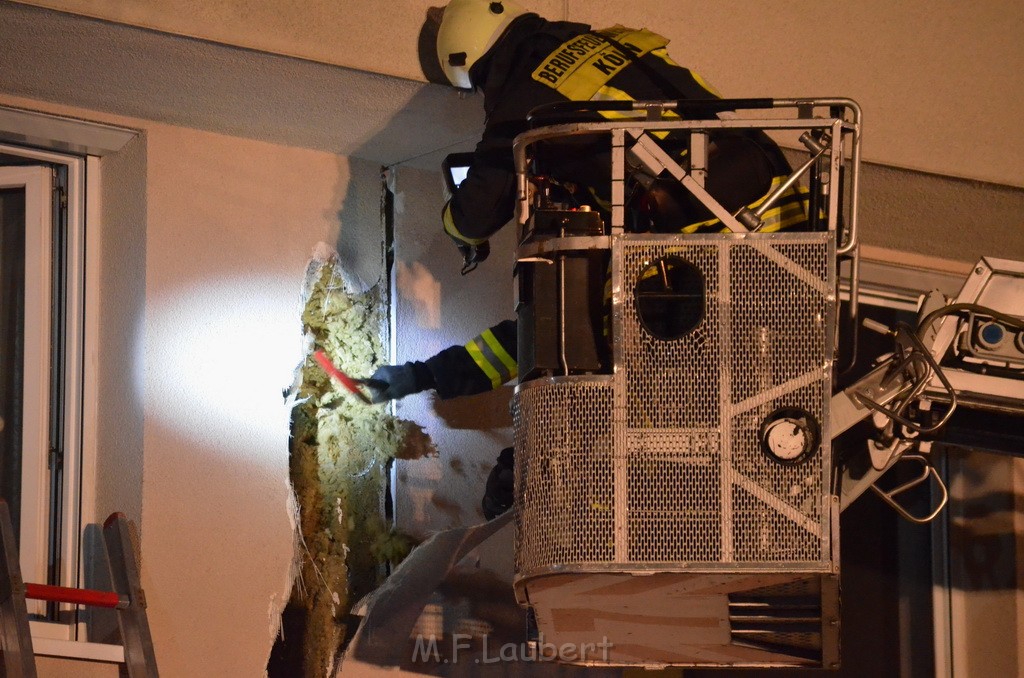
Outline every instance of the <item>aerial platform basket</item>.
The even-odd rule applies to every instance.
[[[636,103],[640,117],[539,127],[517,138],[516,157],[520,191],[517,280],[521,379],[513,404],[516,444],[516,594],[532,610],[540,642],[595,651],[567,659],[584,664],[654,666],[837,666],[839,659],[839,503],[835,491],[828,424],[837,323],[838,257],[856,251],[855,197],[860,117],[853,101],[833,99],[722,101],[721,110],[756,106],[770,118],[686,119],[685,102]],[[810,231],[764,233],[758,227],[767,206],[729,214],[704,190],[708,152],[721,130],[775,130],[799,139],[810,155],[778,193],[802,184],[812,213]],[[607,136],[612,168],[608,225],[598,234],[588,211],[561,204],[543,176],[545,154],[557,153],[559,138]],[[675,178],[729,227],[730,233],[627,233],[628,195],[636,190],[638,174]],[[684,165],[662,151],[652,134],[661,131],[690,134],[689,161]],[[610,300],[602,304],[603,278],[610,282]]]

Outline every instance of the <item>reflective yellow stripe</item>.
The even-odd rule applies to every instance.
[[[769,209],[763,217],[764,226],[760,230],[763,232],[771,232],[786,229],[799,223],[807,219],[804,206],[801,202],[794,201]],[[798,192],[793,192],[786,195],[790,198],[798,196]]]
[[[478,245],[486,241],[486,237],[477,239],[467,237],[461,234],[455,227],[451,211],[450,201],[444,205],[442,216],[442,221],[445,232],[452,237],[460,241],[470,245]]]
[[[775,206],[766,211],[762,218],[764,225],[758,232],[771,232],[781,230],[797,224],[806,219],[803,202],[803,195],[809,191],[806,187],[798,185],[788,190],[780,199],[784,203]],[[716,218],[687,225],[680,229],[680,233],[692,233],[702,230],[706,230],[722,222]],[[767,193],[748,205],[749,209],[756,209],[782,182],[786,177],[778,176],[773,178],[771,187]],[[721,232],[732,232],[728,228],[722,227]]]
[[[497,388],[504,383],[499,373],[484,356],[477,344],[475,339],[467,343],[465,347],[476,364],[481,370],[490,380],[493,388]]]
[[[716,98],[722,98],[718,90],[711,85],[696,72],[690,69],[686,69],[697,83],[700,86]],[[667,49],[662,48],[651,51],[651,55],[661,59],[668,65],[682,68],[679,64],[672,60],[668,53]]]
[[[504,381],[517,377],[518,369],[517,362],[503,347],[490,329],[482,333],[481,337],[490,348],[493,353],[501,362],[505,366],[508,376]]]
[[[596,32],[613,39],[632,52],[632,57],[621,54],[619,49],[596,35],[588,34],[577,36],[564,43],[544,60],[532,74],[533,79],[557,91],[571,101],[588,101],[605,85],[635,59],[656,49],[665,47],[669,41],[665,38],[644,29],[637,30],[618,26]]]
[[[697,83],[715,97],[717,98],[721,98],[721,96],[716,88],[711,85],[707,82],[696,72],[691,70],[691,75]]]
[[[633,99],[628,93],[618,88],[608,85],[604,85],[592,96],[590,100],[595,101],[609,100],[620,101],[632,101]],[[625,112],[621,111],[601,111],[600,114],[605,117],[612,118],[638,117],[636,113]]]
[[[762,217],[763,225],[760,232],[772,232],[785,229],[806,220],[806,195],[809,191],[805,186],[796,185],[785,192],[780,198],[780,202],[768,210]]]
[[[651,52],[652,56],[662,59],[665,63],[671,66],[678,67],[682,67],[671,58],[666,48],[659,48]]]

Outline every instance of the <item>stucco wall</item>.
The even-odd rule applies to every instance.
[[[0,91],[13,95],[236,136],[372,160],[380,164],[393,164],[474,138],[483,113],[451,88],[407,80],[124,25],[12,2],[1,2],[0,17]],[[429,126],[430,135],[416,134]]]
[[[124,149],[125,157],[107,157],[102,198],[109,203],[103,227],[90,232],[90,246],[100,248],[101,290],[87,320],[101,324],[99,351],[98,470],[96,505],[82,508],[87,520],[101,520],[113,506],[140,521],[143,581],[161,674],[172,676],[262,676],[276,630],[276,612],[289,597],[293,545],[288,480],[288,411],[282,395],[300,358],[299,288],[313,244],[323,240],[345,250],[360,277],[374,280],[380,271],[379,167],[334,155],[224,136],[0,95],[1,103],[137,128],[145,134]]]
[[[587,0],[524,0],[520,3],[549,18],[589,22],[601,26],[619,23],[645,25],[671,38],[673,58],[696,69],[728,96],[848,96],[859,100],[866,113],[865,158],[903,167],[1024,187],[1024,134],[1018,122],[1017,102],[1024,98],[1024,84],[1017,75],[1024,67],[1024,50],[1019,49],[1019,37],[1024,30],[1024,7],[1016,0],[991,0],[981,3],[937,3],[926,0],[862,0],[858,2],[727,0],[711,3],[690,0],[642,0],[628,4]],[[382,13],[377,4],[350,0],[322,0],[275,2],[167,0],[27,0],[35,4],[205,39],[412,79],[424,78],[417,55],[421,25],[429,7],[446,4],[441,0],[396,0]]]
[[[95,329],[99,339],[98,346],[91,347],[100,366],[123,364],[126,356],[139,357],[144,355],[142,326],[145,310],[145,295],[147,200],[146,182],[147,140],[142,132],[119,152],[109,156],[102,162],[100,201],[101,221],[88,231],[90,248],[87,266],[98,266],[100,294],[96,311],[101,321]],[[144,443],[144,402],[137,397],[140,372],[128,369],[103,369],[98,371],[96,411],[99,421],[104,422],[97,431],[96,496],[95,514],[98,520],[117,510],[136,519],[142,515],[142,491],[143,469],[138,459]]]
[[[320,240],[331,243],[369,233],[379,249],[379,208],[374,190],[351,190],[350,183],[378,186],[378,170],[330,155],[161,126],[149,131],[146,347],[143,397],[146,402],[143,535],[144,562],[148,565],[150,604],[162,610],[153,623],[168,675],[261,675],[276,627],[272,612],[287,601],[292,537],[288,511],[288,413],[280,394],[299,358],[298,288],[312,245]],[[370,194],[372,201],[349,204]]]
[[[1024,260],[1024,190],[876,165],[862,167],[859,226],[861,242],[869,245],[975,264],[981,256]]]
[[[481,96],[464,98],[449,88],[412,82],[111,23],[22,4],[4,3],[0,5],[0,37],[11,50],[0,50],[0,90],[16,95],[288,145],[425,168],[436,168],[445,153],[469,148],[479,135]],[[974,262],[979,255],[1005,249],[1004,257],[1024,256],[1024,230],[1018,228],[1024,208],[1024,191],[1013,188],[876,164],[865,166],[861,205],[861,224],[864,243]],[[751,57],[746,46],[723,48],[711,22],[704,37],[675,41],[671,49],[680,60],[695,64],[727,93],[779,93],[729,83],[728,79],[749,77],[744,60],[770,64],[789,58],[804,60],[806,47],[821,39],[817,32],[767,52],[768,57]],[[828,90],[786,84],[789,94],[799,90],[856,95],[866,105],[865,144],[881,143],[886,125],[919,119],[932,125],[932,117],[910,116],[902,106],[875,109],[856,91],[843,91],[831,73],[819,82],[830,84]],[[864,59],[837,59],[836,66],[870,82],[877,71],[889,78],[892,68],[879,68],[868,59],[875,49],[865,38]],[[947,138],[931,127],[919,131],[937,163],[948,161]],[[670,23],[671,17],[651,2],[630,9],[643,22]],[[1006,150],[982,154],[985,162],[1011,156],[1015,129],[999,138]],[[994,128],[988,116],[982,125],[973,120],[968,129],[980,139]],[[968,78],[963,83],[989,82],[988,101],[1009,91],[988,81]],[[726,69],[708,71],[702,63],[726,58],[734,60]],[[412,45],[397,39],[390,42],[397,55]],[[552,17],[564,10],[558,2],[541,9]],[[255,10],[238,21],[241,27],[261,16]],[[957,116],[967,108],[934,108]],[[806,70],[789,68],[795,84]],[[144,2],[117,6],[127,13]],[[967,60],[959,68],[988,66]],[[395,27],[401,27],[404,14],[396,11]],[[413,12],[412,3],[397,4],[402,11]],[[600,3],[586,4],[587,11],[599,12]],[[594,15],[594,22],[610,21],[612,16]],[[986,113],[997,117],[1002,109],[994,107]],[[807,30],[798,21],[793,35]],[[322,29],[320,23],[308,25],[309,32]],[[993,60],[1000,68],[1013,60]],[[706,53],[697,60],[686,57]]]

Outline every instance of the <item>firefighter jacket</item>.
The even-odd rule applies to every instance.
[[[474,66],[472,74],[484,94],[485,129],[467,176],[444,208],[443,221],[446,232],[456,240],[479,245],[513,217],[515,190],[512,139],[528,129],[527,116],[537,106],[556,102],[606,100],[689,100],[718,98],[715,92],[694,72],[673,62],[666,51],[668,40],[652,32],[619,26],[594,32],[585,24],[546,21],[533,13],[517,18],[492,50]],[[797,188],[764,215],[766,232],[794,226],[805,221],[804,204]],[[608,180],[608,161],[584,156],[564,179],[599,191]],[[777,146],[761,132],[750,132],[744,134],[758,146],[770,169],[765,184],[777,185],[791,170]],[[692,223],[679,223],[674,230],[689,232],[719,223],[715,219],[698,219]],[[752,201],[728,206],[728,199],[715,195],[728,210],[747,204],[754,206],[771,189],[764,189]],[[741,189],[748,178],[734,172],[734,183]],[[626,57],[619,48],[630,51]]]
[[[668,40],[652,32],[619,26],[594,32],[585,24],[546,21],[533,13],[517,18],[493,50],[474,66],[472,76],[484,93],[485,129],[467,176],[444,209],[445,231],[455,239],[471,244],[482,243],[512,218],[516,188],[512,150],[513,138],[528,129],[527,116],[539,105],[568,101],[621,100],[692,100],[717,98],[717,93],[694,72],[673,62],[666,51]],[[475,394],[495,388],[517,376],[516,321],[508,320],[494,326],[464,346],[453,346],[425,361],[441,398]],[[708,190],[730,212],[747,203],[752,209],[792,171],[776,145],[760,131],[746,131],[738,144],[736,137],[718,139],[721,149],[755,146],[767,169],[750,167],[742,154],[724,158],[724,172],[714,172],[715,158],[709,158]],[[600,199],[600,183],[608,183],[610,158],[569,152],[565,178],[588,187]],[[804,189],[796,187],[763,215],[765,231],[800,228],[806,223]],[[672,231],[721,230],[718,220],[707,214],[674,224]],[[686,139],[673,141],[661,135],[659,143],[674,153],[685,152]],[[752,196],[744,190],[750,185],[761,186]],[[727,182],[716,187],[709,183],[717,177]],[[619,47],[632,53],[624,57]],[[710,111],[699,117],[713,117]]]
[[[517,328],[515,320],[505,320],[476,337],[463,346],[452,346],[429,358],[424,362],[433,380],[432,386],[442,399],[481,393],[494,389],[517,377]]]

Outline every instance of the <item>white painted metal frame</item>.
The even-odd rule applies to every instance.
[[[1021,305],[1005,306],[1013,300],[1019,299],[1024,291],[1024,262],[1001,259],[993,257],[983,257],[972,273],[965,281],[959,295],[954,299],[954,303],[975,303],[992,306],[1012,315],[1018,315]],[[962,402],[984,403],[987,407],[997,407],[992,398],[1006,400],[1006,411],[1020,412],[1021,382],[1016,379],[955,369],[947,369],[944,374]],[[956,317],[948,316],[940,320],[932,352],[939,359],[946,354],[963,328],[962,324]],[[933,376],[925,393],[939,401],[946,401],[945,391],[937,376]]]
[[[517,477],[516,594],[521,603],[534,607],[539,631],[550,635],[593,632],[557,627],[555,613],[568,610],[573,615],[579,605],[600,610],[602,602],[582,602],[576,590],[555,592],[554,579],[565,580],[564,575],[618,577],[715,575],[718,596],[741,591],[748,585],[742,577],[754,573],[760,577],[787,576],[820,581],[821,658],[788,656],[780,649],[775,657],[756,660],[729,655],[724,648],[741,645],[732,638],[706,640],[690,634],[687,624],[670,624],[670,630],[660,629],[652,618],[649,636],[665,632],[665,645],[611,663],[652,668],[668,665],[798,665],[801,661],[820,662],[820,666],[837,667],[839,631],[829,619],[838,613],[838,594],[834,592],[838,574],[839,498],[832,494],[831,463],[822,464],[820,526],[810,519],[810,531],[820,530],[817,556],[793,558],[789,561],[738,555],[741,542],[733,543],[733,487],[740,486],[757,498],[757,485],[737,472],[730,439],[731,421],[749,399],[734,405],[729,359],[722,360],[716,367],[723,372],[717,393],[706,398],[717,403],[720,420],[711,428],[718,432],[711,445],[718,456],[709,463],[720,469],[714,481],[699,490],[715,494],[720,529],[712,530],[720,541],[709,559],[684,557],[668,562],[631,555],[632,542],[627,519],[630,509],[627,460],[640,446],[631,445],[626,324],[639,322],[632,316],[628,319],[624,280],[636,278],[635,262],[628,263],[623,248],[640,241],[670,247],[673,241],[720,245],[706,256],[714,262],[718,308],[727,309],[735,302],[728,269],[734,265],[725,246],[750,247],[776,262],[771,246],[813,236],[828,280],[820,280],[817,267],[796,278],[815,287],[821,283],[820,300],[825,310],[817,315],[824,329],[823,356],[812,357],[813,386],[819,373],[824,375],[821,394],[822,441],[831,441],[828,425],[831,392],[831,348],[834,346],[835,306],[838,290],[836,254],[856,252],[856,197],[859,159],[860,110],[849,100],[775,100],[775,107],[831,107],[827,117],[805,117],[798,109],[796,118],[688,120],[651,118],[563,124],[539,127],[517,137],[514,145],[518,200],[516,218],[521,246],[517,250],[517,259],[534,260],[539,254],[550,252],[554,257],[568,251],[607,249],[610,244],[612,374],[578,376],[582,383],[611,381],[595,411],[600,414],[584,418],[600,430],[599,444],[582,438],[571,426],[550,429],[526,424],[543,405],[544,392],[554,393],[552,382],[565,380],[565,386],[573,388],[571,373],[564,358],[565,317],[559,318],[565,375],[518,384],[516,408],[517,448],[522,441],[529,469],[535,469],[529,454],[545,445],[531,446],[532,440],[570,439],[582,449],[600,448],[601,478],[596,496],[611,495],[611,514],[600,521],[600,548],[576,548],[575,543],[565,543],[558,524],[528,521],[544,512],[542,491],[525,479],[526,493],[520,493],[525,477]],[[760,227],[724,210],[701,186],[699,169],[695,179],[655,144],[641,141],[627,148],[627,140],[645,139],[642,133],[650,130],[687,130],[698,137],[708,129],[818,130],[832,133],[829,154],[806,145],[815,154],[804,169],[821,158],[832,187],[838,184],[844,157],[852,162],[850,201],[841,211],[839,189],[820,196],[828,201],[826,233],[750,233]],[[531,182],[528,147],[537,142],[578,135],[608,135],[611,149],[611,218],[606,237],[580,237],[560,234],[531,241],[530,231],[534,193]],[[667,170],[732,231],[732,234],[658,235],[625,234],[624,179],[627,165],[643,167],[652,176]],[[630,613],[643,617],[647,607],[660,593],[631,587]],[[567,506],[568,493],[556,484],[547,494],[562,498],[551,504]],[[730,355],[729,332],[726,328],[718,336],[721,355]],[[708,613],[723,629],[730,621],[727,612]],[[586,398],[568,391],[558,391],[569,402],[586,402]],[[796,511],[779,511],[784,517],[805,528]],[[734,320],[729,310],[723,311],[717,321],[727,327]],[[536,546],[551,535],[558,547]],[[801,267],[784,259],[788,274]],[[531,560],[523,552],[532,549],[543,554]],[[822,446],[822,460],[830,460],[828,444]],[[835,118],[831,108],[844,106],[844,113]],[[681,641],[690,654],[668,644]],[[840,215],[847,216],[846,229],[840,227]],[[557,442],[551,445],[561,454],[564,446]],[[671,429],[673,436],[690,429]],[[647,639],[631,639],[642,647]],[[564,525],[579,533],[579,525]],[[646,249],[640,257],[654,258]],[[531,543],[532,533],[543,535]],[[804,378],[790,378],[786,385]],[[851,112],[855,121],[844,118]]]

